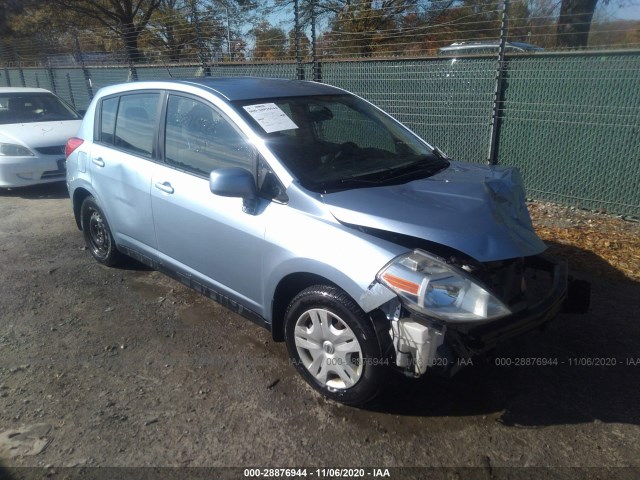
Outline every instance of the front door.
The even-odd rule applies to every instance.
[[[215,290],[258,313],[262,313],[262,258],[266,216],[264,208],[254,215],[242,212],[242,199],[222,197],[212,194],[209,188],[209,173],[216,168],[232,166],[245,168],[255,173],[256,154],[254,149],[224,115],[211,106],[191,97],[171,94],[168,98],[164,139],[164,164],[155,170],[151,190],[151,201],[158,247],[163,262],[212,286]]]

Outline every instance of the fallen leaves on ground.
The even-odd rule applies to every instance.
[[[640,281],[640,222],[629,220],[612,215],[604,214],[537,201],[528,203],[529,210],[537,233],[549,246],[549,252],[567,258],[574,270],[585,270],[591,273],[621,280],[628,279]]]

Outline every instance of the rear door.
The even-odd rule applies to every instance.
[[[156,167],[158,122],[160,110],[161,93],[156,91],[145,91],[118,95],[104,98],[101,103],[95,135],[96,141],[91,151],[89,166],[92,184],[98,200],[106,215],[116,242],[121,245],[125,245],[140,251],[150,252],[157,247],[153,222],[150,196],[152,173]]]
[[[262,262],[266,200],[256,215],[244,213],[242,209],[242,199],[222,197],[212,194],[209,188],[209,173],[216,168],[232,166],[244,168],[255,174],[256,152],[246,139],[221,111],[196,98],[171,93],[167,101],[164,136],[161,144],[164,151],[164,164],[156,169],[152,180],[151,201],[158,247],[163,263],[260,314],[261,312],[262,282]]]

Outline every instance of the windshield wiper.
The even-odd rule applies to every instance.
[[[449,161],[442,158],[437,154],[435,155],[430,154],[417,156],[413,162],[395,168],[382,170],[372,174],[333,180],[319,183],[318,187],[325,191],[334,190],[338,190],[350,185],[369,186],[377,186],[394,183],[408,176],[417,176],[417,178],[425,178],[433,175],[445,169],[449,166]]]
[[[380,181],[382,180],[359,178],[360,177],[353,177],[349,178],[338,179],[330,181],[319,182],[316,187],[320,189],[326,193],[332,190],[340,190],[349,185],[359,185],[368,186],[379,185],[384,182]]]
[[[407,176],[419,175],[424,178],[422,175],[430,176],[434,175],[449,166],[449,162],[444,155],[440,151],[434,155],[421,155],[414,162],[387,171],[377,179],[379,183],[386,183],[396,181]]]
[[[433,147],[433,149],[432,153],[439,158],[443,160],[450,160],[450,157],[449,157],[437,147]]]

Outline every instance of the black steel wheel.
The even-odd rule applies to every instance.
[[[117,250],[111,231],[106,218],[103,212],[96,202],[94,197],[90,196],[82,202],[81,213],[82,229],[86,245],[92,255],[98,262],[108,266],[114,266],[118,264],[122,261],[123,257],[122,253]]]

